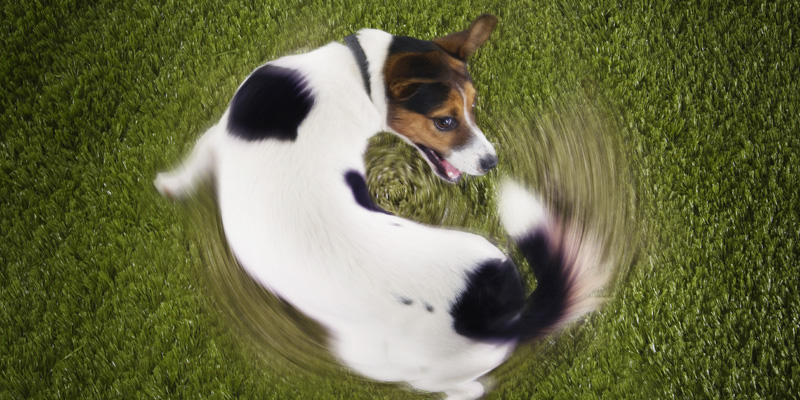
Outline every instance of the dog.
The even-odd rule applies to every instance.
[[[323,326],[330,335],[330,349],[343,364],[365,377],[380,381],[404,382],[421,391],[444,393],[448,399],[476,399],[485,393],[478,379],[505,361],[519,343],[543,336],[596,307],[600,301],[590,295],[607,281],[596,269],[596,251],[546,210],[536,196],[510,181],[501,187],[499,210],[504,227],[528,261],[537,280],[537,289],[528,295],[513,261],[485,238],[470,233],[427,226],[388,213],[373,203],[366,184],[363,157],[369,138],[380,131],[390,131],[417,149],[435,174],[447,182],[456,182],[464,175],[483,175],[499,162],[494,148],[478,127],[472,114],[476,95],[465,61],[488,39],[498,21],[493,15],[480,15],[466,30],[431,40],[423,40],[367,29],[307,53],[280,58],[256,68],[238,88],[222,118],[197,141],[187,160],[172,172],[159,174],[154,183],[161,195],[178,199],[191,195],[200,181],[213,177],[226,240],[241,265],[257,282]]]

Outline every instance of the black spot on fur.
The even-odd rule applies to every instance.
[[[378,206],[373,202],[368,190],[364,177],[359,173],[355,171],[348,171],[345,175],[345,180],[352,192],[355,200],[360,206],[368,210],[387,214],[391,214]]]
[[[408,110],[421,114],[426,115],[439,108],[447,101],[451,90],[449,86],[443,83],[432,83],[430,84],[420,84],[415,92],[406,100],[401,104]]]
[[[443,62],[441,58],[433,54],[419,54],[411,53],[400,57],[394,64],[394,68],[388,78],[387,83],[392,84],[397,78],[412,81],[444,82],[449,79],[453,71]]]
[[[235,135],[244,139],[252,141],[271,139],[292,141],[297,138],[298,127],[307,116],[314,103],[314,98],[304,78],[295,70],[270,65],[266,65],[253,72],[242,85],[234,96],[231,102],[228,129]]]
[[[425,308],[428,312],[433,313],[434,309],[433,306],[426,302],[424,305]]]
[[[525,256],[537,280],[536,289],[525,298],[523,292],[523,287],[516,269],[511,261],[501,262],[497,260],[486,262],[468,276],[467,287],[450,311],[454,319],[454,329],[460,334],[478,340],[531,340],[549,333],[562,322],[568,311],[572,287],[575,283],[570,274],[573,264],[567,264],[562,248],[552,246],[549,232],[544,229],[538,229],[517,241],[517,246]]]
[[[393,38],[389,48],[389,54],[406,53],[424,53],[438,50],[437,45],[431,41],[427,41],[405,36],[393,36]]]
[[[405,305],[412,305],[414,301],[406,297],[400,296],[398,299],[399,301]]]
[[[520,337],[524,339],[532,338],[543,334],[542,330],[560,321],[564,316],[568,295],[572,281],[565,276],[566,270],[563,255],[552,253],[545,230],[538,230],[517,241],[517,246],[528,261],[537,281],[537,286],[535,291],[529,295],[523,322],[520,327]]]
[[[513,326],[523,309],[525,301],[524,289],[517,270],[512,261],[509,259],[505,261],[495,260],[488,260],[468,275],[467,287],[450,311],[454,319],[454,328],[456,332],[464,336],[480,340],[494,339],[498,337],[497,333],[506,331]]]

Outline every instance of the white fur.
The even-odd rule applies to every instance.
[[[509,181],[504,181],[500,186],[500,196],[499,212],[501,219],[503,225],[510,237],[514,239],[520,239],[525,235],[531,233],[533,227],[542,226],[546,221],[547,216],[541,202],[516,183]]]
[[[485,391],[477,379],[503,362],[514,348],[515,342],[497,344],[474,341],[455,333],[449,310],[466,286],[466,274],[488,259],[505,260],[506,256],[484,238],[468,233],[429,227],[391,215],[370,211],[357,204],[343,177],[349,169],[364,174],[363,156],[369,136],[387,128],[384,84],[381,71],[392,35],[378,30],[362,30],[358,36],[370,62],[372,98],[367,97],[357,65],[349,49],[335,42],[308,53],[281,58],[270,63],[300,71],[306,77],[317,102],[299,128],[297,141],[244,141],[227,132],[228,111],[200,140],[185,164],[171,173],[159,175],[154,184],[162,194],[177,198],[191,193],[198,179],[211,175],[215,176],[225,235],[239,262],[257,281],[324,326],[331,333],[331,348],[346,366],[375,380],[405,382],[421,390],[446,393],[450,399],[476,399]],[[515,188],[502,207],[530,206]],[[518,223],[512,219],[504,221],[518,234],[525,228],[521,225],[537,218],[529,215]],[[398,302],[400,297],[414,300],[410,306]],[[429,313],[423,305],[431,305],[435,311]]]

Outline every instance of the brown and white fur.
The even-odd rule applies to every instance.
[[[276,59],[255,70],[239,88],[223,118],[199,139],[188,161],[172,172],[159,174],[154,184],[163,195],[178,199],[191,193],[200,179],[213,176],[226,238],[234,255],[255,280],[325,327],[331,336],[330,348],[343,364],[366,377],[382,381],[405,382],[420,390],[446,393],[448,399],[476,399],[485,392],[477,379],[501,364],[519,342],[540,337],[597,305],[590,294],[606,281],[595,272],[596,252],[574,233],[550,217],[537,198],[510,182],[502,189],[500,212],[506,229],[527,258],[538,281],[536,290],[528,294],[511,260],[485,238],[469,233],[426,226],[386,213],[372,203],[365,185],[363,155],[369,138],[382,130],[393,132],[420,150],[438,177],[455,182],[464,173],[481,176],[497,163],[496,152],[477,126],[472,113],[475,91],[466,67],[466,59],[487,40],[497,21],[493,16],[482,15],[467,30],[429,41],[395,36],[379,30],[362,30],[356,35],[368,62],[369,95],[353,52],[341,43],[332,43],[307,53]]]

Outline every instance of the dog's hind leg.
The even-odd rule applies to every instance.
[[[214,151],[216,138],[218,135],[218,126],[214,126],[207,131],[196,143],[190,155],[182,165],[172,171],[159,173],[155,179],[154,184],[160,194],[167,198],[176,199],[184,198],[188,195],[192,194],[200,181],[209,178],[214,167]]]

